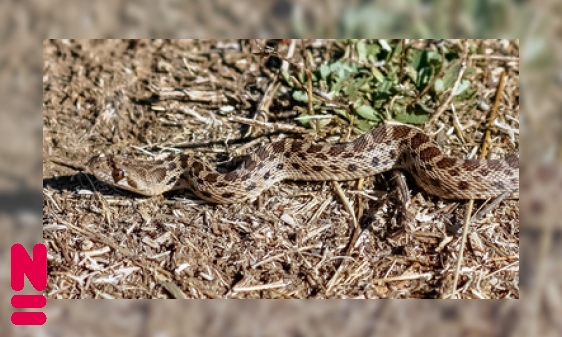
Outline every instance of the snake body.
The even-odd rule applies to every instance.
[[[296,139],[285,138],[261,147],[249,155],[232,172],[220,173],[204,160],[192,153],[173,155],[163,160],[141,161],[124,156],[100,155],[93,157],[88,164],[88,169],[97,179],[120,188],[148,196],[158,195],[173,189],[188,188],[199,197],[213,203],[232,204],[255,198],[273,185],[284,180],[311,181],[342,181],[358,179],[394,169],[406,170],[413,176],[417,184],[427,192],[445,199],[484,199],[497,196],[507,191],[512,191],[510,199],[519,199],[519,156],[514,154],[495,160],[459,159],[446,156],[436,143],[420,130],[406,125],[382,125],[349,142],[336,144],[317,144]]]

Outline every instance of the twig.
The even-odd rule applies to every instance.
[[[267,129],[273,131],[282,131],[300,133],[305,133],[310,132],[304,128],[295,126],[290,124],[276,123],[272,123],[264,122],[246,118],[235,116],[229,118],[229,122],[236,122],[256,126]]]
[[[467,206],[465,213],[464,223],[459,254],[455,271],[454,276],[451,298],[454,298],[457,290],[458,279],[463,259],[464,249],[466,245],[468,230],[470,223],[471,214],[473,209],[474,199],[470,199]]]
[[[477,221],[490,211],[496,207],[502,201],[512,194],[513,191],[506,191],[499,196],[493,199],[486,207],[479,211],[472,217],[471,222],[475,222]]]
[[[433,275],[431,274],[433,273],[422,273],[424,274],[405,275],[397,276],[378,279],[373,279],[372,282],[375,283],[385,283],[397,281],[413,280],[422,278],[431,279]]]
[[[304,41],[302,38],[301,40],[302,56],[303,60],[304,70],[306,72],[307,80],[307,92],[308,102],[307,107],[309,115],[314,115],[313,105],[313,101],[312,78],[312,74],[309,68],[305,45]],[[316,120],[316,122],[311,124],[316,131],[319,131],[320,121]]]
[[[493,107],[488,122],[488,127],[486,130],[482,146],[481,153],[481,158],[486,158],[488,149],[490,136],[491,132],[491,128],[494,126],[494,122],[496,118],[497,114],[498,107],[501,100],[501,94],[505,85],[506,71],[504,70],[501,74],[499,83]]]
[[[282,64],[281,66],[274,75],[272,80],[269,84],[260,102],[259,103],[255,112],[253,115],[252,119],[256,119],[262,112],[269,113],[269,108],[273,100],[275,94],[278,90],[281,85],[279,81],[279,75],[282,70],[288,70],[289,62],[285,60],[282,60]],[[287,59],[292,58],[295,48],[294,47],[294,40],[292,40],[289,48],[287,52]],[[250,135],[253,130],[250,126],[244,136],[245,137]]]
[[[478,54],[474,55],[471,55],[470,58],[472,60],[482,60],[480,59],[495,60],[511,62],[519,62],[519,57],[506,56],[500,55],[487,55]]]
[[[465,41],[464,48],[462,56],[461,67],[459,71],[458,76],[454,84],[452,89],[449,94],[449,95],[445,101],[432,116],[428,122],[431,122],[438,118],[447,108],[450,104],[460,83],[465,70],[467,66],[468,45],[468,41]]]
[[[202,91],[179,88],[164,87],[150,86],[149,89],[158,95],[160,100],[183,100],[203,102],[211,103],[216,102],[220,102],[224,103],[227,102],[227,99],[222,92],[218,91]]]
[[[69,162],[59,158],[51,158],[50,161],[55,164],[59,165],[78,171],[84,171],[86,168],[86,166]]]
[[[401,81],[403,76],[404,67],[405,51],[406,47],[405,43],[405,39],[401,39],[401,47],[402,45],[401,52],[400,65],[399,72],[399,76],[398,81]]]
[[[195,118],[195,119],[206,124],[210,124],[212,121],[211,119],[202,116],[193,109],[177,101],[173,101],[165,105],[167,106],[159,105],[152,105],[151,108],[154,111],[165,111],[176,110],[180,112]]]
[[[458,279],[463,260],[463,256],[466,244],[468,229],[471,222],[471,215],[474,203],[474,199],[470,199],[468,203],[465,215],[461,242],[457,265],[455,271],[453,285],[451,294],[451,298],[454,298],[457,290]],[[502,94],[505,82],[505,69],[501,77],[496,93],[496,97],[494,105],[488,121],[488,125],[481,149],[480,157],[481,159],[486,158],[487,154],[488,145],[490,138],[490,130],[493,126],[496,117],[500,99]]]
[[[279,281],[268,284],[250,286],[240,287],[234,286],[236,287],[232,288],[231,292],[244,292],[255,291],[273,289],[277,288],[286,287],[287,285],[288,284],[282,281]]]
[[[353,222],[354,226],[353,230],[352,237],[349,242],[349,245],[345,253],[342,257],[344,259],[340,261],[338,268],[329,281],[326,287],[326,294],[328,294],[333,286],[337,278],[341,273],[345,265],[344,260],[348,255],[352,248],[351,248],[353,243],[356,239],[355,238],[356,234],[358,237],[359,227],[357,218],[348,198],[346,196],[339,183],[335,181],[331,182],[335,188],[337,193],[340,197],[345,207],[348,211],[352,217]]]

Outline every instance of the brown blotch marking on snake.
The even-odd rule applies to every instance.
[[[389,152],[389,156],[391,159],[395,159],[397,155],[396,151],[394,150],[390,150]]]
[[[385,127],[384,125],[380,127],[371,132],[372,139],[374,143],[380,143],[387,138],[387,132],[386,125]],[[386,141],[388,142],[388,145],[390,145],[390,141]]]
[[[511,183],[515,185],[519,184],[519,179],[517,178],[513,178],[509,181],[511,181]]]
[[[436,157],[440,155],[441,151],[436,147],[432,146],[420,151],[420,159],[423,161],[429,161]]]
[[[460,167],[467,171],[473,171],[480,167],[480,161],[475,159],[466,159]]]
[[[392,142],[392,140],[387,140],[386,142],[385,140],[385,145],[390,146],[391,146]]]
[[[312,166],[312,169],[317,172],[321,172],[323,169],[323,167],[321,166]]]
[[[138,186],[135,181],[134,181],[128,177],[127,178],[127,182],[130,187],[131,185],[131,187],[136,189]],[[175,178],[174,176],[173,178]]]
[[[207,181],[211,183],[213,183],[217,182],[217,179],[219,175],[215,173],[209,173],[203,178]]]
[[[416,165],[411,165],[409,169],[409,172],[415,177],[419,176],[418,175],[418,169]]]
[[[361,152],[367,147],[368,143],[367,139],[367,135],[365,135],[363,136],[358,138],[354,141],[353,146],[353,150],[356,152]]]
[[[223,182],[219,182],[215,184],[215,186],[220,188],[228,186],[228,184]]]
[[[229,173],[225,174],[224,179],[227,181],[234,181],[238,178],[238,174],[237,173],[233,171],[234,172],[227,172]]]
[[[182,169],[185,170],[187,168],[188,164],[188,156],[184,155],[181,155],[180,158],[180,164]]]
[[[447,157],[445,157],[436,163],[437,167],[441,169],[443,169],[451,167],[455,165],[456,163],[456,159]]]
[[[236,194],[231,192],[225,192],[227,193],[223,193],[222,196],[224,198],[230,198],[234,196]]]
[[[469,186],[468,182],[463,180],[459,182],[458,187],[461,190],[466,190],[470,187]]]
[[[380,163],[380,159],[376,156],[374,156],[371,163],[373,167],[374,166],[375,167],[379,165]]]
[[[257,170],[261,170],[265,165],[263,162],[259,164],[258,163]]]
[[[410,132],[412,129],[411,128],[406,126],[399,125],[395,127],[392,134],[392,139],[396,140],[400,140],[403,139],[408,136]]]
[[[513,175],[513,171],[512,171],[508,169],[507,168],[504,172],[507,176],[511,176]]]
[[[350,164],[347,169],[349,170],[347,171],[354,172],[357,170],[357,166],[354,164]]]
[[[500,190],[505,190],[505,184],[504,186],[503,182],[499,181],[494,181],[496,182],[493,182],[492,186],[493,186]]]
[[[252,183],[253,184],[248,185],[246,188],[247,191],[250,191],[256,188],[256,184]]]
[[[192,165],[194,174],[197,175],[204,169],[204,165],[201,163],[197,161],[195,161]]]
[[[302,141],[294,140],[291,146],[291,151],[294,152],[299,152],[301,150],[303,143]]]
[[[456,168],[455,169],[449,170],[448,173],[452,176],[458,176],[460,175],[460,171]]]
[[[283,152],[285,147],[284,140],[282,140],[272,143],[272,148],[275,153],[279,153]]]
[[[429,183],[434,186],[436,187],[440,187],[441,186],[441,182],[437,179],[433,178],[429,178]]]
[[[245,174],[245,175],[241,177],[241,181],[246,181],[252,177],[251,173],[249,173]]]
[[[289,158],[291,156],[292,152],[285,152],[283,155],[287,158]]]
[[[323,145],[312,144],[309,148],[308,148],[306,152],[309,153],[315,153],[321,151],[323,147]]]
[[[504,159],[510,167],[514,168],[515,169],[519,168],[519,158],[517,155],[511,154],[507,156]]]
[[[176,176],[172,176],[174,177],[171,177],[169,181],[165,184],[167,185],[171,185],[173,184],[177,181],[177,177]]]
[[[483,169],[479,171],[480,175],[484,176],[488,176],[490,172],[490,171],[486,169]]]
[[[264,176],[264,180],[268,180],[270,177],[270,171],[269,171],[265,173]]]
[[[341,156],[344,158],[350,158],[354,157],[354,153],[350,152],[346,153],[345,153]]]
[[[256,155],[262,160],[264,160],[268,157],[268,153],[265,147],[261,147],[256,151]]]
[[[291,164],[294,168],[298,170],[300,167],[301,166],[297,163],[291,163]]]
[[[211,194],[209,192],[205,191],[200,191],[201,194],[206,197],[209,198],[211,197]]]
[[[345,146],[339,145],[333,145],[328,152],[329,155],[333,156],[337,156],[343,152],[345,151]]]
[[[480,182],[482,181],[482,177],[477,175],[474,175],[473,178],[476,182]]]
[[[174,171],[177,167],[177,164],[174,162],[170,162],[168,166],[168,170],[170,171]]]
[[[335,165],[331,165],[329,166],[331,170],[335,173],[339,172],[339,169],[341,169],[337,166]]]
[[[322,160],[328,160],[328,158],[325,154],[321,153],[316,154],[316,157]]]
[[[498,171],[502,169],[503,167],[502,161],[500,160],[490,160],[489,159],[487,167],[494,171]]]
[[[244,165],[246,170],[250,171],[254,170],[257,164],[256,161],[255,161],[250,158],[246,159],[246,160]]]
[[[278,170],[282,170],[284,166],[283,163],[280,163],[276,165],[276,167]]]
[[[296,155],[303,160],[306,160],[307,158],[306,154],[301,152],[300,152]]]
[[[203,179],[202,179],[198,177],[196,180],[198,184],[202,185],[204,183]]]
[[[426,135],[420,132],[418,132],[411,140],[411,145],[414,149],[418,149],[421,145],[430,141],[430,138]]]

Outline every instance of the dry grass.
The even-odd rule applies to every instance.
[[[294,119],[309,108],[307,104],[293,101],[292,94],[276,74],[275,59],[256,54],[256,45],[247,41],[180,40],[176,41],[69,41],[44,41],[44,130],[43,153],[44,201],[43,212],[44,238],[49,251],[48,298],[429,298],[449,296],[459,250],[463,207],[428,195],[411,185],[412,199],[407,211],[403,210],[389,173],[366,179],[359,189],[356,182],[342,182],[343,200],[331,184],[286,182],[272,188],[255,201],[237,205],[213,205],[202,202],[186,191],[149,199],[111,188],[78,171],[91,156],[101,152],[130,153],[141,156],[176,151],[197,151],[210,160],[222,163],[232,154],[241,155],[287,131],[266,129],[258,122],[250,127],[232,121],[242,117],[268,123],[296,125]],[[507,68],[508,77],[499,110],[498,125],[491,133],[491,152],[502,157],[518,148],[518,101],[519,93],[518,42],[489,40],[474,42],[495,57],[471,57],[472,84],[476,86],[478,107],[461,101],[424,128],[452,155],[462,157],[477,150],[486,129],[487,106],[491,106],[500,73]],[[519,298],[519,202],[508,200],[471,226],[457,290],[459,296],[465,298]],[[306,137],[320,141],[336,141],[355,136],[352,129],[337,115],[319,132],[308,131]],[[338,55],[338,41],[308,42],[312,69]],[[354,228],[353,217],[360,223],[358,239],[346,255]],[[302,59],[300,42],[289,60],[298,64]],[[431,48],[429,41],[409,41],[412,48]],[[277,45],[280,56],[288,53],[289,45]],[[263,94],[277,88],[272,96]]]

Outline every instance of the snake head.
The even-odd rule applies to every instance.
[[[140,165],[134,165],[125,157],[121,157],[110,155],[100,154],[90,159],[87,164],[87,171],[95,176],[99,180],[110,185],[146,196],[151,196],[160,194],[162,192],[152,189],[144,188],[142,183],[140,183],[145,173]]]

